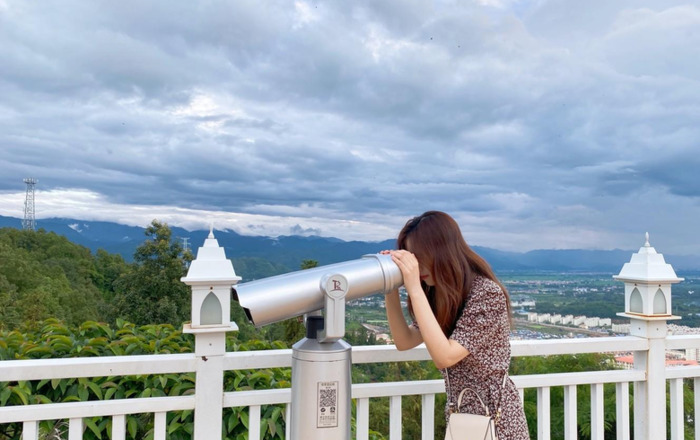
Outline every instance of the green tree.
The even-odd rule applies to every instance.
[[[238,258],[232,258],[232,262],[235,268],[237,274],[241,276],[245,282],[290,272],[289,268],[283,265],[274,263],[259,257],[240,257]]]
[[[93,280],[95,285],[100,289],[105,299],[110,300],[114,297],[115,291],[114,283],[129,267],[120,254],[111,254],[103,249],[99,249],[95,255],[94,262],[96,270],[93,274]]]
[[[319,264],[317,260],[309,259],[304,259],[300,264],[300,268],[301,270],[305,270],[313,268],[318,267]]]
[[[92,276],[93,281],[95,285],[101,292],[102,300],[98,305],[98,313],[102,321],[110,322],[114,322],[117,316],[116,303],[116,297],[117,293],[116,289],[118,285],[117,280],[129,269],[129,265],[125,262],[122,256],[118,254],[111,254],[99,248],[94,259],[95,269]]]
[[[186,275],[187,265],[192,259],[191,253],[184,254],[179,242],[172,239],[172,232],[166,223],[153,220],[145,232],[148,239],[135,251],[133,263],[127,272],[123,273],[113,284],[116,292],[116,311],[119,316],[139,325],[168,323],[177,326],[190,319],[191,301],[190,288],[179,280]]]
[[[25,231],[2,227],[0,231],[0,328],[15,328],[24,321],[34,321],[54,317],[65,320],[73,325],[84,321],[97,319],[99,307],[102,301],[101,295],[93,280],[96,270],[92,254],[89,249],[70,242],[64,237],[41,230],[37,231]]]

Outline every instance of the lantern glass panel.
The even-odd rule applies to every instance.
[[[213,292],[210,292],[203,301],[200,313],[200,325],[222,325],[222,307],[219,300]]]
[[[643,313],[643,300],[640,291],[635,287],[632,292],[630,296],[629,304],[631,312],[638,313]]]
[[[653,304],[653,314],[667,314],[667,304],[665,296],[662,290],[658,289],[655,294]]]

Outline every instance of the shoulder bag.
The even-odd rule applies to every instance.
[[[500,419],[500,395],[497,410],[497,415],[491,415],[487,405],[483,401],[477,392],[473,388],[465,387],[458,396],[456,409],[451,403],[445,436],[445,440],[457,440],[461,439],[468,440],[498,440],[495,429]],[[484,411],[485,415],[466,413],[460,413],[459,409],[462,403],[462,399],[467,392],[471,392],[476,396]],[[448,395],[450,394],[449,385],[449,374],[445,371],[446,382]],[[504,376],[501,394],[506,382],[507,371]]]

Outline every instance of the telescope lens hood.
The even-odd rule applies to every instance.
[[[235,287],[231,287],[231,293],[232,299],[236,302],[240,304],[239,300],[238,293]],[[248,320],[253,324],[255,325],[252,315],[249,309],[250,308],[242,307]]]

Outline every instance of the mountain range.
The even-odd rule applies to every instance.
[[[231,230],[215,230],[215,235],[220,245],[224,247],[228,258],[259,258],[295,271],[304,259],[316,260],[322,265],[360,258],[364,254],[374,253],[395,247],[395,238],[377,242],[345,241],[335,238],[312,236],[290,236],[270,237],[241,235]],[[617,273],[636,250],[582,250],[578,249],[556,250],[534,250],[527,252],[510,252],[479,246],[471,247],[490,263],[496,272],[520,271],[583,272],[602,272]],[[126,260],[130,261],[136,248],[145,240],[144,227],[128,226],[110,222],[89,221],[60,218],[51,218],[38,221],[39,228],[64,236],[71,241],[95,251],[100,248],[112,253],[121,254]],[[664,255],[666,262],[671,263],[677,271],[700,271],[700,256],[682,256]],[[171,227],[173,238],[186,238],[195,255],[197,247],[201,246],[210,231],[190,231],[177,227]],[[0,227],[21,228],[21,219],[0,216]]]

